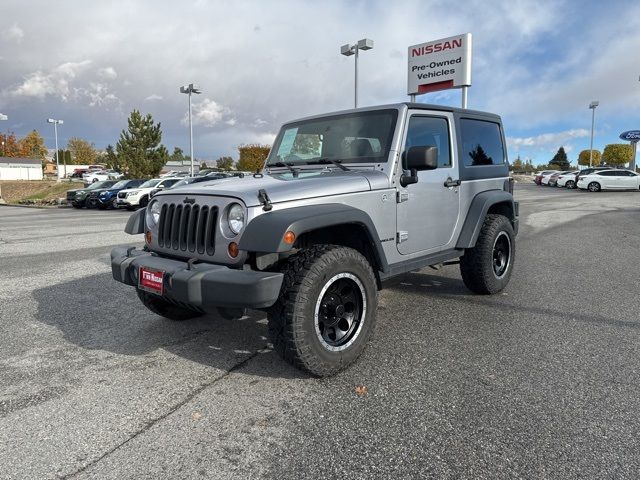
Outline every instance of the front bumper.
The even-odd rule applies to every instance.
[[[205,263],[197,263],[190,266],[185,262],[162,257],[130,247],[116,247],[111,252],[111,266],[114,279],[124,284],[137,287],[139,267],[144,266],[152,269],[164,271],[164,296],[167,300],[191,305],[206,311],[219,307],[264,308],[272,306],[277,300],[284,277],[282,273],[232,269],[225,266]]]

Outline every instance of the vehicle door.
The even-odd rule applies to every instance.
[[[617,189],[616,182],[616,178],[613,176],[615,172],[611,171],[597,171],[592,174],[603,189]]]
[[[398,232],[396,240],[398,251],[402,254],[410,254],[421,252],[425,254],[432,253],[445,249],[451,241],[458,221],[460,204],[457,152],[453,147],[452,140],[455,136],[455,128],[452,114],[447,112],[417,110],[409,112],[405,127],[401,160],[404,164],[409,148],[420,146],[433,146],[438,148],[438,165],[436,169],[417,171],[418,181],[405,187],[398,186],[397,223]]]
[[[620,184],[620,188],[629,189],[638,189],[638,176],[633,171],[623,170],[619,172],[621,175],[619,180]]]

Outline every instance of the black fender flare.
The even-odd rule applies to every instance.
[[[325,227],[353,224],[363,227],[366,232],[380,270],[387,271],[388,266],[379,236],[373,222],[367,213],[359,209],[344,204],[332,203],[333,204],[310,205],[276,210],[262,214],[250,221],[242,235],[238,246],[240,250],[264,253],[283,253],[291,250],[293,246],[284,242],[283,238],[286,231],[292,231],[298,239],[302,234]]]
[[[125,227],[125,232],[129,234],[139,234],[144,233],[144,216],[147,208],[142,208],[130,216]]]
[[[505,204],[509,212],[509,219],[516,230],[517,226],[517,209],[512,194],[503,190],[489,190],[477,194],[472,201],[468,211],[456,245],[457,249],[471,248],[475,245],[486,216],[491,207],[498,204]]]

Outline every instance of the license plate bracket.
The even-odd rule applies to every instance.
[[[164,291],[164,271],[142,266],[139,267],[138,286],[139,289],[158,295],[163,295]]]

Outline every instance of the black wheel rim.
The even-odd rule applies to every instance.
[[[499,279],[503,278],[509,269],[511,258],[511,243],[509,235],[505,232],[501,231],[496,238],[492,252],[492,262],[494,275]]]
[[[350,347],[359,335],[366,316],[366,296],[363,285],[355,275],[348,273],[341,273],[327,281],[321,291],[315,309],[315,327],[317,336],[324,348],[331,351],[339,351]]]

